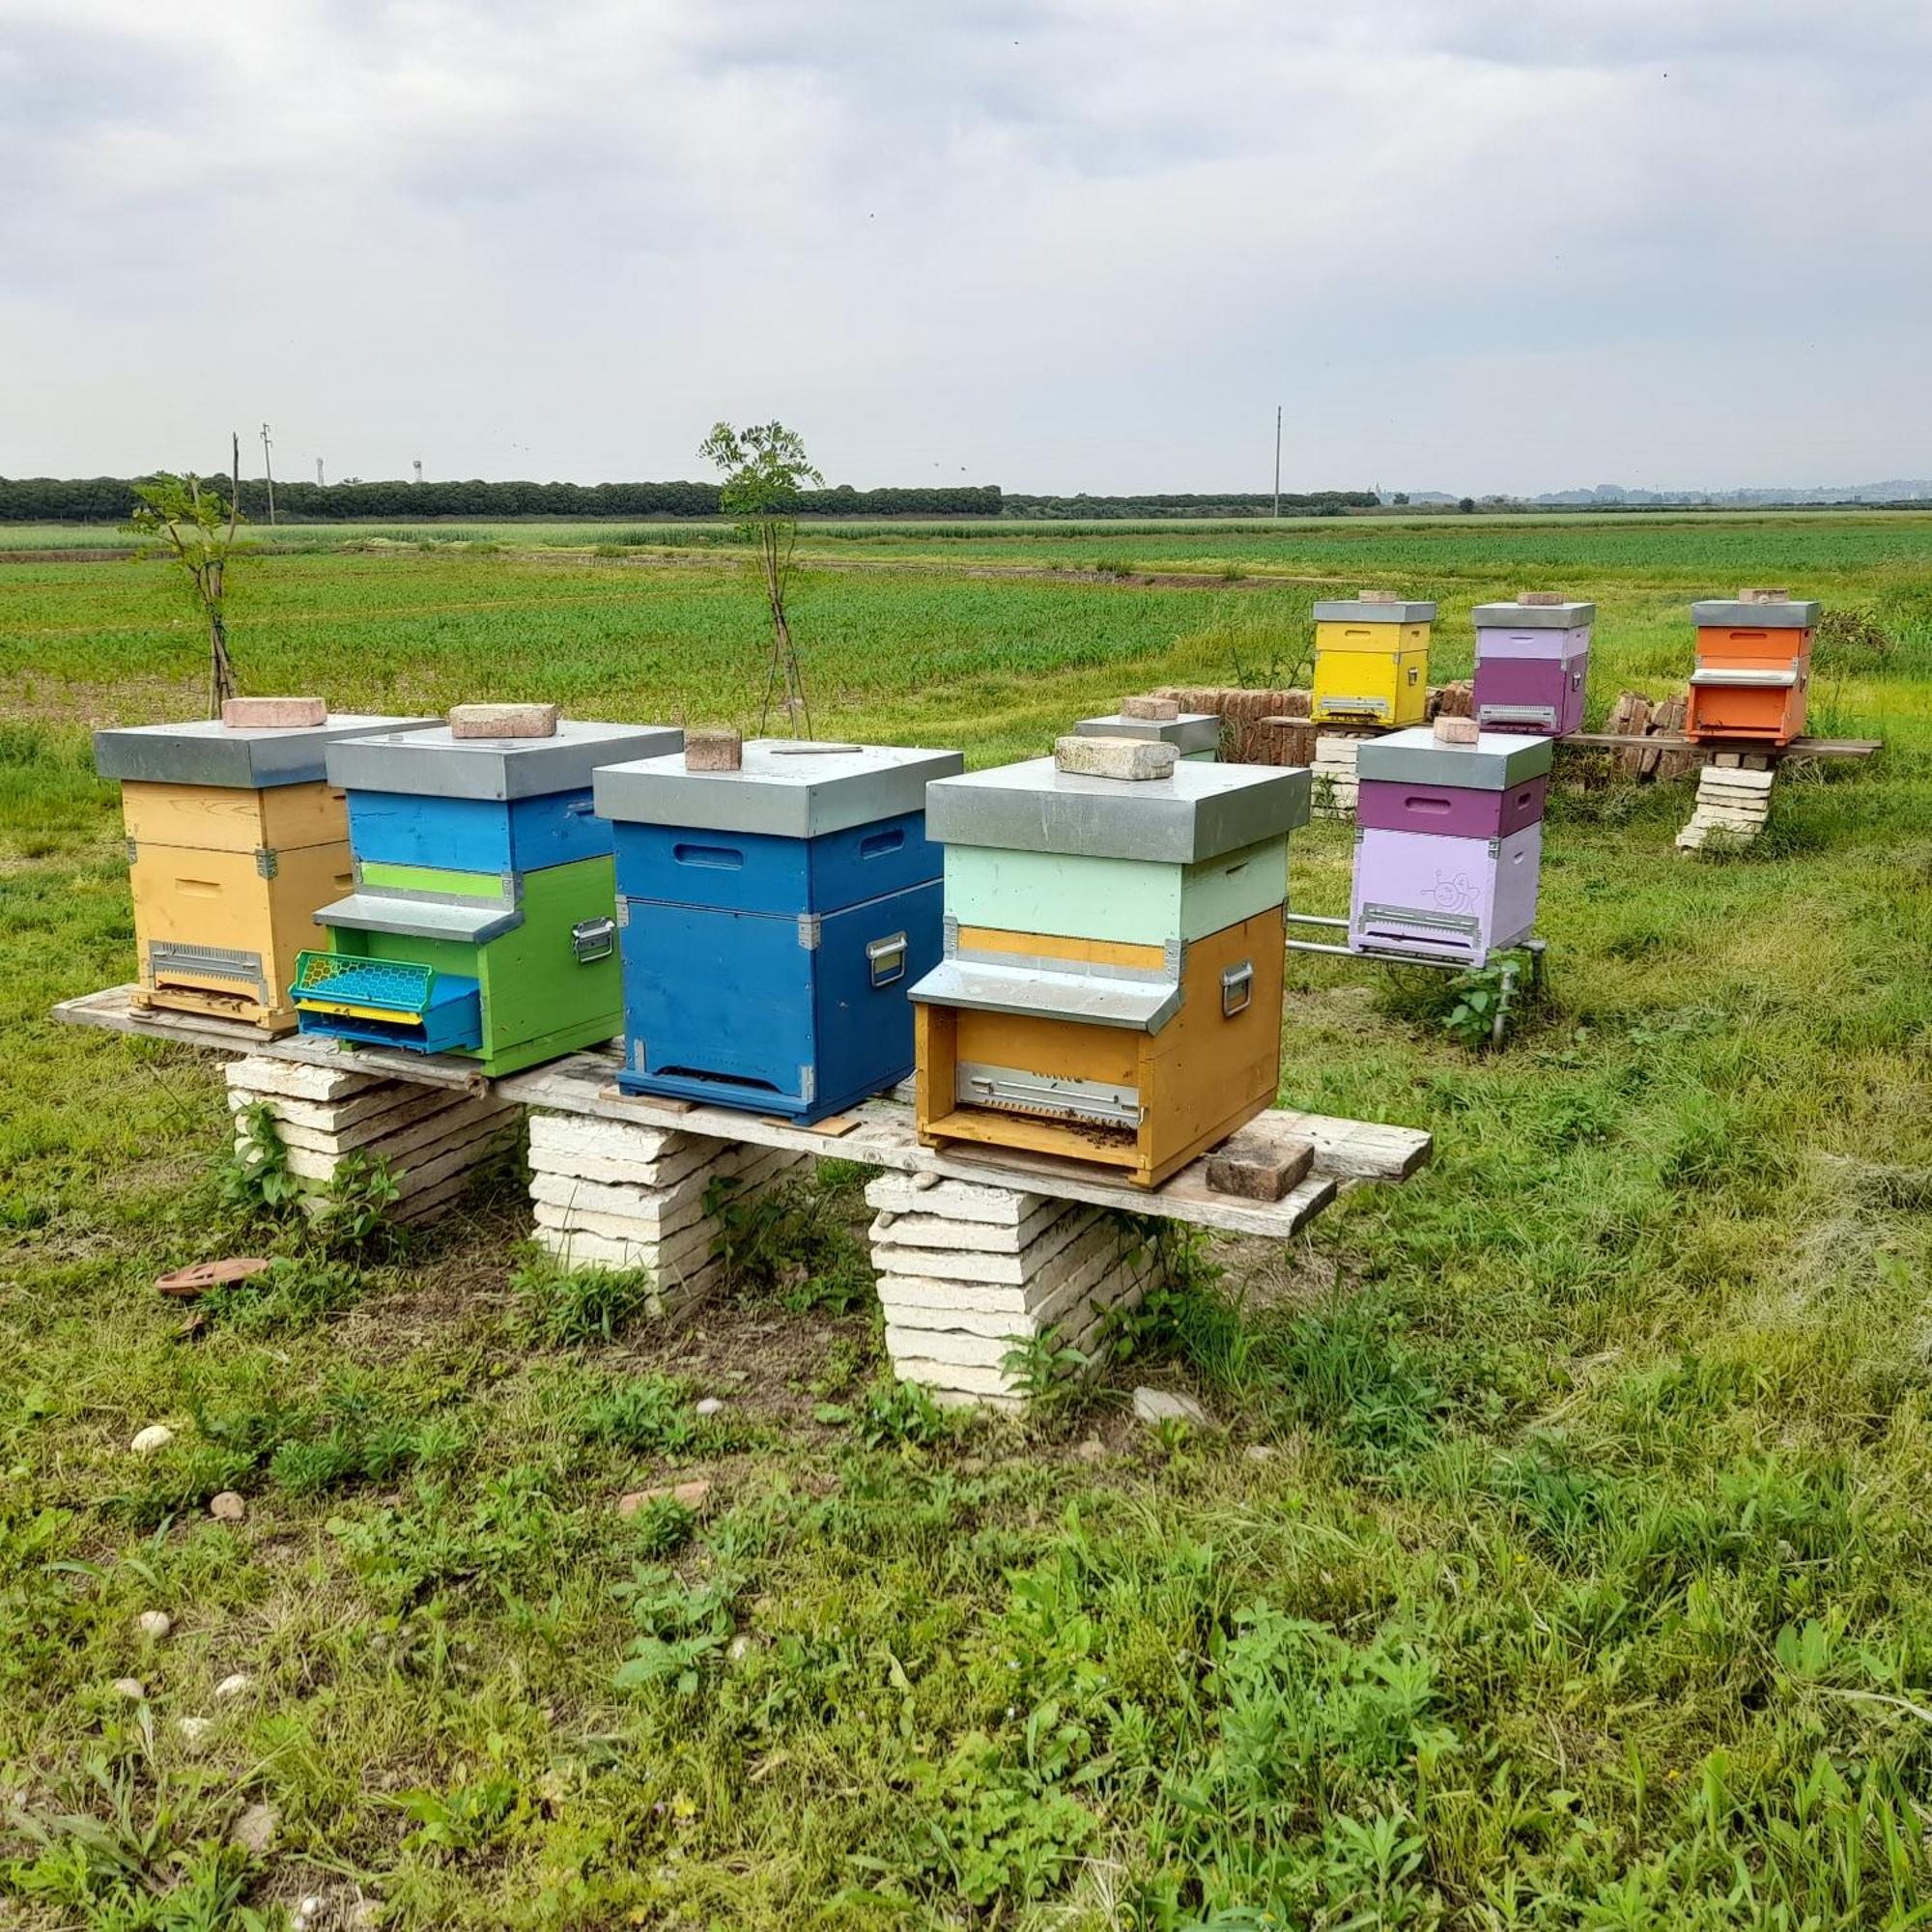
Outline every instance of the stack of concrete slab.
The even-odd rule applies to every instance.
[[[1337,818],[1351,818],[1355,813],[1357,798],[1356,760],[1359,747],[1367,733],[1323,733],[1315,740],[1312,799],[1314,815]]]
[[[260,1056],[247,1056],[226,1068],[229,1106],[236,1118],[236,1152],[246,1162],[258,1152],[242,1115],[259,1103],[270,1106],[290,1171],[303,1186],[303,1207],[319,1213],[327,1204],[327,1191],[345,1156],[355,1154],[384,1163],[399,1192],[388,1218],[404,1223],[425,1221],[452,1207],[482,1163],[502,1148],[518,1124],[519,1108],[486,1094]]]
[[[528,1117],[534,1240],[566,1264],[649,1271],[662,1306],[668,1308],[715,1287],[724,1274],[724,1228],[714,1187],[743,1195],[754,1191],[810,1161],[805,1154],[671,1129],[532,1108]]]
[[[1010,1351],[1051,1331],[1055,1348],[1070,1345],[1094,1358],[1108,1317],[1140,1301],[1153,1273],[1152,1251],[1108,1211],[1046,1195],[915,1174],[893,1173],[869,1182],[866,1200],[877,1212],[871,1228],[871,1252],[895,1376],[922,1383],[942,1405],[1019,1407],[1024,1396],[1006,1359]]]
[[[1706,765],[1700,774],[1692,818],[1675,839],[1679,850],[1695,851],[1709,846],[1730,848],[1753,842],[1769,820],[1774,772],[1760,754],[1728,753]]]

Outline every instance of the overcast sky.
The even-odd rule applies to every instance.
[[[612,479],[702,475],[695,449],[714,418],[783,418],[835,482],[997,482],[1016,491],[1267,489],[1276,403],[1286,407],[1283,485],[1529,491],[1611,480],[1651,487],[1858,481],[1932,472],[1932,9],[1926,0],[274,0],[184,9],[139,0],[3,0],[0,42],[0,474],[122,472],[212,462],[230,429],[273,422],[277,472],[349,474]]]

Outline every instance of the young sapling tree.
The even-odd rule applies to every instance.
[[[210,717],[219,717],[223,700],[237,695],[238,687],[228,647],[225,620],[227,572],[243,516],[240,507],[238,439],[234,443],[235,467],[228,500],[207,488],[197,475],[161,472],[134,487],[137,503],[125,528],[145,540],[140,557],[163,556],[178,564],[191,609],[208,626],[210,641]]]
[[[719,508],[735,521],[740,534],[757,547],[772,630],[772,643],[760,707],[759,729],[764,732],[775,707],[790,727],[811,736],[811,723],[801,660],[787,621],[786,597],[796,538],[796,507],[803,488],[822,485],[823,475],[810,464],[801,438],[777,420],[738,430],[720,420],[700,446],[699,454],[724,475]]]

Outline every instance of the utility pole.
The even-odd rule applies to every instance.
[[[271,440],[270,424],[265,420],[261,426],[261,439],[264,450],[265,471],[267,480],[269,522],[272,526],[276,520],[270,454]]]
[[[1280,483],[1282,418],[1282,406],[1278,404],[1275,430],[1273,518],[1278,521],[1280,513]]]

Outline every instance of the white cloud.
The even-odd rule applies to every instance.
[[[14,0],[0,28],[0,356],[24,381],[0,426],[0,470],[111,470],[207,459],[229,426],[273,418],[285,468],[397,475],[420,453],[432,473],[595,477],[685,474],[712,418],[780,413],[803,430],[828,474],[849,481],[1000,480],[1014,488],[1252,488],[1264,472],[1273,403],[1289,406],[1293,482],[1539,489],[1617,474],[1640,481],[1845,480],[1932,468],[1919,315],[1927,301],[1932,128],[1919,100],[1932,20],[1916,0],[1371,0],[1340,10],[1293,0],[962,0],[932,6],[770,0],[316,0],[184,17],[122,0]]]

